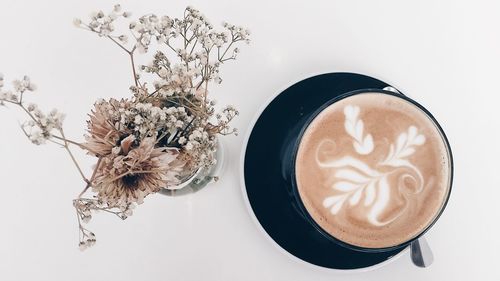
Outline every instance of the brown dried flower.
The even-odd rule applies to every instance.
[[[115,99],[111,99],[110,101],[105,101],[103,100],[95,103],[95,108],[89,115],[90,119],[87,123],[88,129],[88,135],[85,136],[86,142],[84,146],[88,149],[90,153],[96,156],[105,156],[111,153],[112,149],[119,144],[119,141],[122,136],[127,133],[126,128],[121,128],[120,124],[115,121],[114,113],[118,108],[126,109],[130,104],[130,102],[123,100],[119,101]]]
[[[176,160],[178,154],[178,150],[174,148],[155,147],[156,141],[154,138],[144,138],[136,148],[130,148],[136,140],[134,136],[130,135],[121,142],[120,151],[115,151],[102,159],[102,162],[96,173],[95,179],[92,184],[94,191],[101,200],[111,205],[120,206],[125,206],[132,202],[140,204],[147,195],[158,192],[161,188],[177,184],[179,180],[177,177],[182,169],[182,162]]]

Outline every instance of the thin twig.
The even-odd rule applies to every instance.
[[[51,134],[51,137],[55,138],[59,140],[65,141],[69,143],[79,147],[83,149],[87,149],[83,144],[67,139],[61,137],[54,134]]]
[[[223,53],[221,57],[219,57],[219,61],[221,61],[223,59],[225,55],[228,51],[235,41],[234,42],[234,37],[233,39],[226,49]]]
[[[129,54],[132,52],[127,49],[121,44],[113,38],[112,37],[108,35],[107,38],[108,38],[116,44],[122,49]]]
[[[48,141],[61,146],[62,147],[64,147],[64,144],[50,139],[48,139]]]
[[[134,48],[131,50],[129,50],[112,37],[108,35],[107,38],[108,38],[112,41],[128,54],[129,54],[132,67],[133,75],[133,79],[136,87],[137,86],[139,85],[136,72],[134,60],[134,52],[136,48],[134,45]]]
[[[133,73],[135,86],[137,87],[138,85],[138,78],[136,72],[135,64],[134,61],[134,57],[133,52],[130,53],[130,57]]]
[[[86,185],[82,192],[78,195],[77,199],[80,199],[83,194],[91,187],[92,183],[99,168],[102,160],[102,158],[99,158],[97,162],[96,166],[93,172],[89,181]]]
[[[71,151],[69,147],[69,144],[65,137],[63,129],[61,127],[60,132],[64,140],[64,146],[66,150],[70,156],[71,159],[75,165],[83,180],[87,183],[91,182],[85,177],[85,176],[76,159]]]

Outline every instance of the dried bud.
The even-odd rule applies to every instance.
[[[79,243],[79,247],[80,251],[83,251],[87,249],[88,247],[87,243],[86,243],[82,241],[82,242]]]
[[[73,20],[73,22],[74,26],[79,27],[81,26],[82,22],[80,19],[76,18]]]
[[[122,42],[125,43],[127,43],[128,39],[129,38],[125,35],[121,35],[117,38]]]
[[[116,4],[113,9],[113,11],[117,13],[121,11],[121,5],[120,4]]]

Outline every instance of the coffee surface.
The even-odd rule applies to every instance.
[[[439,130],[434,123],[421,109],[409,102],[396,96],[379,93],[363,93],[347,97],[334,103],[321,112],[310,124],[305,131],[299,145],[295,165],[297,186],[301,200],[309,214],[323,230],[340,240],[353,245],[368,248],[381,248],[399,245],[420,234],[433,220],[440,210],[449,191],[450,183],[450,165],[448,149]]]

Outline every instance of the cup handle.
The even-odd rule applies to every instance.
[[[433,263],[434,257],[431,249],[425,238],[423,236],[411,242],[410,248],[411,252],[411,259],[414,265],[423,268],[430,266]]]

